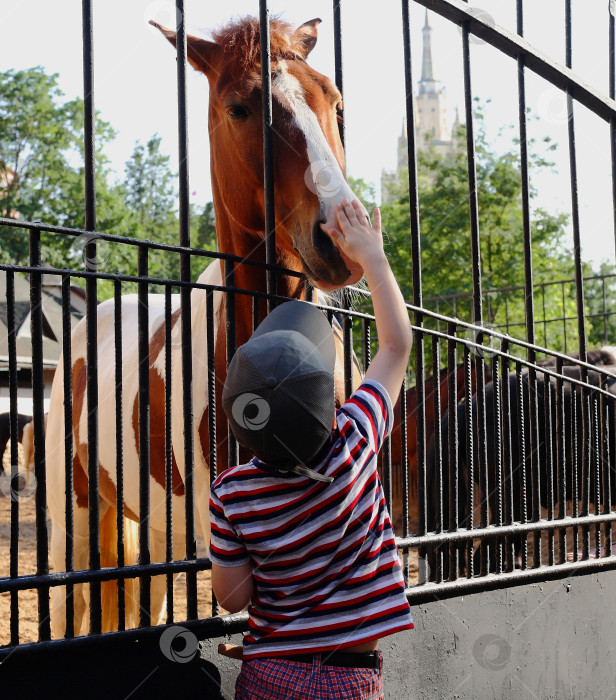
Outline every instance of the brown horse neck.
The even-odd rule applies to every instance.
[[[266,247],[264,234],[243,230],[226,216],[226,221],[217,216],[217,239],[219,252],[233,255],[239,258],[264,264],[266,260]],[[251,291],[266,293],[268,271],[259,266],[237,262],[231,264],[221,261],[223,284]],[[254,305],[256,298],[258,305],[258,322],[262,321],[267,312],[267,300],[263,297],[255,297],[249,294],[236,293],[234,297],[236,344],[239,345],[247,341],[253,331]],[[279,296],[298,299],[305,298],[305,278],[300,277],[276,274],[276,292]],[[289,255],[285,255],[281,249],[277,247],[275,264],[288,269],[299,268],[299,264]]]

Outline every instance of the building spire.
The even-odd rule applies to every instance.
[[[433,73],[431,43],[431,33],[432,29],[429,23],[428,11],[426,8],[425,17],[425,23],[422,30],[423,38],[423,50],[422,65],[421,82],[434,80]]]

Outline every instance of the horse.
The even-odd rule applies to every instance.
[[[277,295],[306,300],[306,281],[325,294],[357,282],[364,273],[333,244],[327,232],[336,224],[335,206],[344,199],[356,199],[346,180],[344,152],[338,131],[342,95],[331,80],[310,67],[306,60],[317,42],[319,19],[310,20],[296,29],[278,19],[270,24],[276,242],[275,264],[298,274],[278,276]],[[187,36],[187,60],[209,83],[209,134],[211,149],[211,173],[218,251],[247,261],[265,262],[265,224],[260,36],[258,19],[247,18],[230,22],[213,33],[211,40]],[[149,295],[150,507],[151,561],[165,561],[165,489],[170,487],[173,513],[185,512],[185,475],[181,340],[182,318],[177,300],[172,304],[171,331],[172,481],[165,484],[165,320],[163,295]],[[208,373],[205,352],[209,339],[215,346],[215,393],[218,406],[226,373],[226,312],[221,292],[214,292],[213,338],[208,339],[207,292],[196,288],[191,291],[194,466],[197,531],[209,541],[209,486]],[[117,489],[116,466],[114,328],[114,300],[98,305],[98,398],[100,541],[101,565],[115,565]],[[122,296],[121,316],[122,342],[123,477],[125,545],[124,563],[135,562],[136,531],[139,509],[138,298]],[[74,569],[88,568],[88,468],[85,319],[72,332],[71,347],[73,468],[74,478]],[[51,560],[56,572],[66,569],[63,374],[61,359],[53,382],[46,435],[48,505],[51,519]],[[267,291],[265,268],[235,263],[235,337],[239,346],[253,333],[253,298],[236,290]],[[102,632],[117,628],[117,588],[102,583]],[[163,622],[166,604],[164,575],[151,579],[150,625]],[[75,634],[85,633],[89,593],[85,586],[75,586],[73,597]],[[52,590],[52,630],[55,637],[65,632],[66,595],[56,586]],[[224,285],[223,263],[215,259],[199,277],[199,284]],[[186,539],[183,518],[174,519],[173,558],[184,558]],[[217,411],[217,443],[220,464],[226,464],[226,424],[222,411]],[[127,581],[125,626],[137,625],[138,600],[129,594]],[[344,399],[343,364],[339,361],[335,373],[337,401]],[[177,33],[152,22],[175,47]],[[265,299],[258,297],[256,314],[260,322],[266,314]],[[342,356],[341,333],[335,330],[339,360]],[[353,384],[360,380],[355,366]]]
[[[0,413],[0,455],[4,457],[5,451],[10,450],[10,418],[11,416],[9,412]],[[22,443],[24,427],[31,422],[32,417],[27,415],[17,413],[17,434],[18,442]],[[4,467],[1,468],[0,473],[2,473]],[[9,465],[10,463],[10,452],[9,454]]]
[[[533,389],[527,368],[489,382],[485,389],[487,494],[483,489],[475,455],[473,475],[480,499],[489,499],[489,523],[498,524],[498,501],[502,498],[501,522],[515,522],[532,520],[535,507],[546,508],[559,500],[560,475],[557,468],[557,430],[564,431],[564,454],[560,455],[564,475],[565,499],[581,500],[582,496],[579,486],[586,483],[587,475],[574,474],[573,467],[582,437],[574,436],[573,414],[577,411],[578,430],[580,418],[580,387],[574,390],[575,382],[581,381],[592,389],[605,380],[608,393],[616,396],[616,378],[589,369],[585,383],[582,369],[572,358],[563,362],[562,414],[558,415],[556,394],[557,379],[540,368],[553,369],[556,362],[544,361],[536,371],[536,382]],[[434,439],[428,449],[428,531],[435,530],[441,523],[443,531],[453,528],[453,505],[450,501],[450,479],[455,468],[458,476],[457,526],[462,528],[469,527],[471,520],[469,455],[467,449],[468,416],[472,416],[474,442],[478,439],[476,426],[477,398],[475,394],[470,407],[464,399],[456,405],[457,430],[460,437],[457,445],[458,465],[450,465],[448,449],[443,449],[441,457],[442,491],[442,522],[439,524],[440,493],[436,487],[438,467]],[[468,546],[446,544],[435,547],[426,547],[433,575],[437,572],[435,553],[441,547],[445,554],[443,573],[445,577],[458,575],[452,569],[451,558],[456,550],[460,558],[460,568],[464,571]],[[588,358],[607,373],[616,375],[616,364],[605,364],[615,359],[608,348],[601,351],[589,351]],[[503,459],[507,446],[503,445],[499,454],[496,437],[507,417],[510,434],[510,470]],[[521,400],[531,421],[530,404],[531,389],[535,397],[538,419],[535,424],[535,438],[531,441],[531,428],[528,420],[521,424]],[[518,564],[525,536],[509,538],[515,560]],[[441,425],[442,445],[447,446],[451,419],[449,412],[443,418]],[[600,470],[599,481],[592,486],[605,498],[604,474]],[[613,470],[614,456],[614,430],[610,429],[610,453]],[[611,503],[616,498],[616,480],[611,477]],[[503,404],[504,389],[508,389],[509,406]],[[500,394],[500,414],[496,397],[496,388]],[[493,569],[494,559],[492,555],[488,568]],[[475,564],[481,563],[475,551]],[[532,478],[532,472],[538,475],[538,480]],[[612,404],[611,409],[613,415],[616,404]],[[589,474],[595,479],[595,472]]]

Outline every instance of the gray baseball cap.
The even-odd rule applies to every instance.
[[[277,307],[266,317],[246,343],[238,348],[229,366],[222,397],[223,407],[237,441],[257,455],[266,455],[274,464],[282,469],[325,481],[333,480],[318,474],[306,466],[318,453],[330,435],[335,414],[334,381],[333,373],[336,354],[332,329],[322,311],[309,303],[298,301],[288,301]]]

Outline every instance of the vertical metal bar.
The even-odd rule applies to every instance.
[[[501,351],[505,353],[502,357],[500,379],[497,375],[492,380],[502,382],[502,400],[503,410],[502,419],[503,441],[504,500],[504,506],[506,525],[514,523],[514,492],[513,467],[512,420],[511,387],[509,373],[509,342],[504,338],[501,342]],[[515,565],[515,541],[510,536],[507,540],[506,565],[507,571],[512,571]]]
[[[576,386],[572,384],[571,389],[572,414],[571,449],[570,453],[572,461],[571,477],[572,481],[572,518],[579,517],[579,466],[582,460],[580,454],[581,441],[578,439],[580,406],[579,394]],[[579,530],[577,526],[573,528],[573,556],[575,562],[578,558],[579,540]]]
[[[458,496],[459,492],[458,476],[459,472],[458,459],[458,423],[457,400],[458,393],[457,380],[457,362],[456,327],[455,322],[448,322],[448,357],[447,361],[448,375],[448,405],[449,409],[448,432],[448,530],[454,532],[458,530],[459,522]],[[449,570],[449,579],[457,579],[459,572],[460,547],[456,546],[447,548],[447,563]]]
[[[583,429],[582,460],[583,470],[582,493],[582,515],[590,515],[590,510],[592,463],[592,415],[591,392],[589,388],[582,387],[580,392],[582,400],[582,421]],[[582,525],[583,541],[582,545],[583,553],[583,558],[587,559],[589,555],[590,543],[590,529],[589,525]]]
[[[11,471],[10,478],[11,510],[10,519],[10,575],[12,579],[19,575],[19,499],[14,497],[13,490],[18,479],[18,423],[17,419],[18,409],[18,385],[16,339],[15,294],[14,273],[11,269],[6,272],[7,336],[9,363],[9,389],[10,419]],[[19,618],[18,591],[11,591],[10,598],[10,645],[19,645]]]
[[[71,325],[71,316],[70,289],[71,279],[69,275],[62,275],[62,324],[63,338],[62,343],[63,365],[64,430],[65,464],[65,567],[67,572],[74,570],[74,521],[73,500],[74,496],[73,467],[74,452],[73,445],[72,370]],[[74,610],[73,599],[74,587],[71,583],[66,585],[66,622],[65,637],[74,637]]]
[[[562,519],[566,516],[567,502],[567,465],[571,458],[566,447],[566,432],[568,427],[566,420],[564,386],[562,375],[562,358],[556,358],[556,371],[558,375],[556,382],[556,414],[557,456],[558,490],[558,518]],[[559,562],[563,564],[566,560],[566,527],[559,530]]]
[[[335,83],[343,99],[343,106],[344,104],[343,73],[342,33],[342,19],[341,0],[333,0],[333,17],[334,39],[335,73]],[[344,110],[341,115],[342,119],[339,120],[338,125],[341,142],[344,148],[345,142]]]
[[[210,484],[216,479],[218,470],[217,449],[216,404],[216,386],[214,320],[214,306],[213,291],[209,289],[206,292],[206,327],[207,339],[206,343],[208,382],[208,431],[209,435],[208,456],[208,463],[210,470]],[[217,615],[219,611],[218,604],[212,592],[212,615]]]
[[[259,324],[259,300],[257,296],[252,296],[252,331],[255,331]]]
[[[236,346],[235,302],[235,293],[231,291],[234,287],[234,263],[227,259],[224,262],[224,267],[225,273],[224,278],[227,289],[225,296],[226,332],[226,356],[227,366],[231,361],[235,352]],[[228,427],[228,466],[231,467],[238,463],[238,446],[230,427]]]
[[[267,0],[260,0],[260,35],[261,57],[262,103],[264,179],[265,223],[266,247],[266,262],[272,266],[276,263],[274,180],[273,130],[271,80],[270,20]],[[276,306],[276,301],[272,297],[276,292],[276,271],[272,267],[267,272],[268,312]]]
[[[148,297],[148,249],[140,245],[138,253],[138,273],[140,280],[138,284],[138,335],[139,379],[138,402],[139,430],[139,564],[143,566],[151,563],[150,552],[150,390],[149,374],[150,370],[149,351],[149,320]],[[148,574],[140,577],[140,626],[145,627],[150,626],[151,622],[150,608],[151,578]]]
[[[164,383],[165,393],[164,397],[165,411],[165,503],[166,543],[166,561],[170,562],[174,560],[173,541],[173,468],[172,423],[172,385],[173,381],[172,370],[172,290],[171,286],[165,286],[165,293],[164,324],[165,332],[165,366]],[[174,619],[174,600],[173,575],[168,573],[166,579],[167,623],[172,623]]]
[[[516,468],[519,472],[521,505],[520,514],[520,521],[523,525],[528,522],[527,469],[527,442],[526,438],[527,414],[522,368],[520,363],[516,361],[516,386],[518,418],[518,436],[519,462]],[[524,533],[522,541],[521,555],[522,559],[522,569],[526,569],[528,564],[528,556],[527,537]]]
[[[594,514],[599,515],[601,511],[601,461],[600,436],[599,399],[593,391],[592,412],[593,424],[592,422],[593,452],[594,458],[592,462],[594,468],[593,471],[593,498]],[[595,544],[596,558],[600,557],[601,541],[601,529],[599,524],[595,524]]]
[[[571,191],[572,203],[572,225],[574,244],[574,258],[579,346],[579,359],[585,362],[587,358],[586,345],[586,334],[584,318],[584,291],[583,268],[581,253],[580,224],[579,217],[577,166],[573,98],[567,90],[568,122]],[[571,0],[565,0],[566,55],[566,64],[568,68],[572,68],[572,33]],[[586,371],[582,368],[583,381],[586,381]]]
[[[501,527],[503,523],[503,429],[501,419],[503,415],[501,383],[499,379],[499,371],[500,359],[498,355],[493,355],[491,363],[493,398],[493,412],[494,436],[493,442],[494,458],[493,464],[494,468],[494,484],[489,484],[489,493],[494,495],[496,507],[491,519],[492,523]],[[499,536],[495,541],[495,573],[503,573],[503,539]],[[483,498],[488,500],[487,495]]]
[[[554,520],[554,471],[555,463],[554,454],[555,450],[553,442],[553,427],[552,423],[553,413],[553,389],[550,376],[544,373],[543,381],[544,383],[544,426],[545,434],[544,438],[545,452],[545,462],[547,513],[548,520]],[[547,533],[548,539],[548,565],[553,566],[555,562],[554,555],[554,529],[549,529]]]
[[[472,378],[472,362],[469,345],[464,345],[465,402],[466,414],[466,452],[467,490],[466,517],[461,523],[471,530],[474,526],[474,493],[475,471],[475,451]],[[467,574],[469,578],[474,576],[473,540],[469,539],[466,546]]]
[[[530,213],[530,195],[528,165],[525,66],[525,56],[518,56],[518,75],[520,154],[523,228],[524,269],[526,339],[530,346],[527,350],[527,358],[531,365],[529,369],[530,427],[529,435],[530,439],[529,451],[531,472],[537,476],[533,481],[533,492],[534,502],[537,508],[540,501],[539,484],[540,464],[538,442],[538,428],[537,385],[535,368],[536,355],[533,347],[536,343],[532,255],[532,235]],[[524,34],[523,11],[523,0],[517,0],[516,12],[517,31],[520,36]],[[540,553],[540,532],[534,534],[534,545],[535,563]],[[545,324],[545,304],[544,307],[544,335],[546,331]],[[540,518],[537,514],[535,509],[535,517]]]
[[[363,321],[364,337],[363,350],[363,354],[364,372],[367,370],[371,361],[371,333],[370,320],[366,318]]]
[[[87,402],[88,419],[87,424],[88,456],[89,540],[89,566],[93,569],[100,568],[99,505],[98,442],[97,318],[97,282],[95,277],[87,277],[86,282],[86,330]],[[94,70],[93,61],[93,22],[91,0],[82,0],[83,38],[84,110],[84,164],[85,186],[85,228],[90,231],[96,230],[95,144]],[[90,630],[93,635],[101,632],[101,588],[99,582],[92,582],[90,586]],[[96,243],[88,242],[85,247],[87,260],[96,260]]]
[[[545,285],[541,285],[542,297],[542,303],[543,325],[543,335],[544,333],[543,342],[543,347],[548,348],[547,327],[547,316],[545,300]]]
[[[609,9],[609,52],[608,56],[609,64],[609,95],[612,100],[616,99],[616,66],[615,62],[616,54],[616,34],[615,23],[616,25],[615,11],[611,3]],[[613,115],[610,120],[611,168],[612,166],[612,189],[614,216],[614,243],[616,252],[616,116]]]
[[[601,452],[603,468],[603,513],[607,514],[611,512],[611,489],[612,491],[611,461],[614,457],[613,452],[610,448],[610,416],[614,415],[614,404],[613,400],[602,397],[603,406],[602,419],[602,443]],[[604,527],[605,549],[606,556],[611,555],[612,551],[612,538],[611,523],[606,522]],[[604,377],[603,382],[604,388],[607,389],[607,381]]]
[[[400,397],[400,412],[401,424],[400,437],[401,443],[400,447],[401,463],[401,479],[402,501],[403,531],[403,536],[408,537],[410,533],[409,517],[410,513],[409,502],[409,495],[410,491],[409,484],[408,438],[408,415],[407,417],[408,406],[406,390],[406,376],[403,381]]]
[[[566,319],[567,313],[566,315],[565,294],[565,286],[564,281],[561,285],[561,289],[563,321],[564,350],[564,353],[567,354],[567,323]]]
[[[466,122],[466,139],[467,151],[470,227],[473,289],[473,323],[483,327],[480,238],[479,223],[475,148],[473,118],[473,104],[471,80],[471,63],[470,59],[469,22],[463,22],[462,29],[463,67]],[[488,491],[487,476],[486,429],[485,393],[485,376],[483,358],[478,356],[475,361],[476,377],[477,432],[477,458],[479,482],[483,491],[483,497],[481,511],[481,526],[486,527],[488,518],[487,497]],[[482,569],[486,573],[488,565],[488,550],[484,539],[480,544]],[[481,344],[483,337],[480,333],[476,341]]]
[[[191,288],[183,284],[180,290],[181,310],[182,373],[185,479],[185,488],[186,556],[188,560],[196,558],[195,512],[194,459],[193,407],[192,393],[193,387],[192,358]],[[179,170],[179,237],[181,246],[190,247],[190,224],[187,103],[186,74],[187,40],[185,28],[184,0],[176,0],[176,15],[179,19],[176,41],[177,57],[178,113]],[[197,615],[197,593],[196,572],[190,570],[186,575],[187,603],[188,619],[195,619]],[[180,253],[180,280],[185,283],[191,283],[191,257],[189,253]]]
[[[349,313],[345,313],[342,320],[343,334],[343,354],[345,397],[347,398],[353,393],[353,366],[352,343],[353,333],[352,318]],[[345,287],[342,291],[342,308],[349,312],[351,307],[350,292]],[[383,448],[389,450],[389,443]]]
[[[436,479],[437,503],[435,529],[438,533],[443,532],[444,528],[443,465],[441,422],[440,359],[440,347],[438,337],[432,336],[432,372],[434,385],[433,392],[434,425],[433,442],[433,450],[435,458],[435,464],[430,467],[435,469]],[[435,580],[443,581],[443,551],[446,545],[440,544],[436,550],[436,570],[434,574]]]
[[[405,70],[405,92],[407,127],[409,188],[410,231],[413,289],[413,303],[418,308],[422,307],[421,251],[418,186],[416,156],[415,113],[412,72],[409,0],[402,0],[402,14]],[[419,329],[415,334],[415,363],[417,411],[416,416],[417,448],[418,500],[418,534],[426,534],[427,523],[426,518],[426,456],[425,433],[425,360],[423,322],[423,314],[417,310],[414,315],[414,323]]]
[[[83,48],[84,109],[84,165],[85,187],[85,229],[93,232],[96,228],[96,198],[95,175],[96,166],[95,123],[94,86],[93,28],[92,4],[90,0],[82,0]],[[92,260],[97,258],[91,256],[86,251],[86,258]]]
[[[472,269],[473,287],[473,322],[477,325],[483,325],[480,242],[477,191],[476,160],[475,153],[473,103],[471,80],[470,48],[469,33],[469,22],[463,22],[462,28],[463,67],[464,79],[467,157],[468,165],[469,211],[470,216]]]
[[[603,327],[603,343],[608,345],[608,324],[607,320],[608,316],[607,306],[606,285],[605,278],[602,278],[601,282],[602,284],[602,305]]]
[[[122,389],[123,385],[122,370],[123,365],[122,356],[122,286],[120,280],[114,280],[114,334],[115,368],[116,452],[116,517],[117,539],[117,559],[118,567],[123,567],[125,563],[124,552],[124,494],[123,461],[123,418]],[[118,583],[118,630],[125,629],[125,579],[119,578]]]
[[[37,575],[45,575],[49,574],[46,491],[44,437],[44,390],[43,367],[43,330],[41,272],[31,272],[30,279],[31,339],[32,343],[32,377],[34,448],[34,471],[36,482],[35,502],[36,510],[36,537]],[[39,641],[50,640],[49,602],[49,586],[38,588]],[[41,267],[40,231],[33,229],[30,233],[30,265],[34,268]]]

